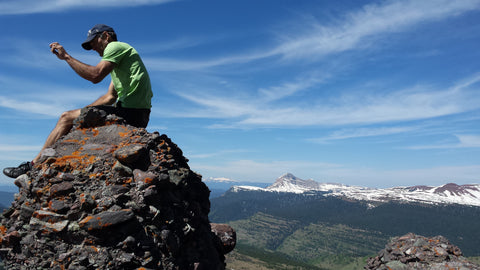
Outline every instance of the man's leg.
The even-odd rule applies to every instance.
[[[51,132],[47,138],[44,145],[41,150],[39,154],[34,158],[32,162],[25,162],[21,164],[17,167],[12,167],[6,168],[2,171],[7,177],[15,178],[27,172],[31,169],[33,164],[37,163],[41,156],[41,152],[45,149],[53,145],[61,136],[65,135],[69,132],[73,125],[73,121],[80,115],[80,108],[75,110],[67,111],[62,114],[59,119],[55,127]]]
[[[59,138],[68,133],[71,129],[73,125],[73,121],[80,116],[81,109],[77,109],[75,110],[67,111],[63,113],[60,117],[55,127],[51,132],[47,138],[44,145],[41,150],[39,154],[32,160],[34,164],[41,158],[41,153],[44,149],[49,147],[53,145]]]

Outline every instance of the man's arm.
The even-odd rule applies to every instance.
[[[51,51],[60,59],[66,61],[75,72],[83,78],[94,83],[99,83],[112,71],[116,64],[108,61],[100,61],[96,66],[92,66],[79,61],[68,54],[64,48],[57,42],[55,42],[50,44]]]
[[[112,81],[110,83],[107,93],[100,97],[95,101],[91,104],[87,106],[91,106],[104,105],[109,105],[113,104],[116,100],[118,96]]]

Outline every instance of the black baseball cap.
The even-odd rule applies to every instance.
[[[110,32],[114,32],[113,28],[104,24],[98,24],[96,25],[88,31],[87,37],[86,41],[82,43],[82,47],[86,50],[91,50],[92,48],[90,44],[90,43],[99,33],[103,33],[105,31]]]

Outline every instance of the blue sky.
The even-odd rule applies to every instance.
[[[0,65],[0,167],[15,166],[34,157],[63,111],[85,106],[107,91],[109,78],[95,85],[77,76],[66,63],[57,59],[49,50],[50,42],[59,41],[73,57],[94,66],[100,60],[97,53],[80,48],[87,32],[96,23],[108,24],[116,30],[119,40],[129,43],[139,51],[150,73],[154,90],[152,114],[148,130],[167,134],[183,150],[191,168],[205,177],[225,177],[241,181],[272,182],[283,173],[290,172],[301,178],[319,181],[374,187],[480,183],[480,0],[370,1],[344,0],[328,1],[246,0],[116,1],[5,0],[0,3]],[[0,185],[13,182],[2,175]]]

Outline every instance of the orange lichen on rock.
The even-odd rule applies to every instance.
[[[147,176],[144,180],[145,183],[150,184],[154,181],[154,178],[148,177]]]
[[[98,129],[94,128],[95,129],[81,129],[82,133],[85,135],[89,136],[96,137],[99,133]]]
[[[124,129],[124,132],[119,131],[118,134],[119,136],[124,138],[126,137],[130,137],[130,135],[132,132],[133,131],[129,130],[124,126],[118,126],[121,127]]]
[[[92,246],[89,246],[91,249],[98,253],[99,250],[98,249],[96,246],[90,245]]]
[[[0,228],[0,233],[2,236],[6,234],[7,230],[7,228],[5,226],[1,225]]]
[[[95,217],[92,216],[88,216],[86,217],[79,222],[79,226],[80,224],[81,226],[88,222],[89,221]]]
[[[89,165],[94,163],[96,161],[97,157],[92,155],[84,154],[81,153],[81,151],[76,151],[69,155],[68,155],[58,158],[57,159],[52,165],[58,168],[64,168],[83,169]]]
[[[103,173],[97,172],[99,173],[95,173],[89,174],[89,178],[92,179],[98,179],[102,177],[103,175]]]

